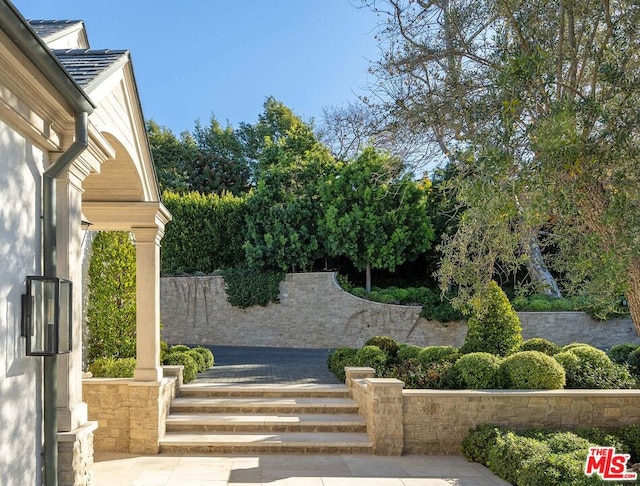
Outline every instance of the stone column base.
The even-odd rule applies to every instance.
[[[69,432],[60,432],[57,434],[58,440],[58,482],[60,486],[83,486],[91,484],[91,480],[89,468],[93,463],[93,440],[94,432],[98,426],[98,422],[87,422],[87,423]]]

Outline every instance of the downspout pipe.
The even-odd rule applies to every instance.
[[[75,139],[71,146],[43,173],[43,263],[45,276],[55,277],[57,272],[57,242],[56,231],[57,227],[56,216],[57,209],[56,196],[56,182],[69,168],[73,162],[88,146],[88,112],[79,112],[75,118]],[[44,357],[43,387],[44,455],[44,477],[46,486],[58,486],[57,395],[57,355]]]

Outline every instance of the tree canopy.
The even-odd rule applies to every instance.
[[[561,283],[570,292],[582,292],[611,301],[617,295],[625,294],[636,326],[640,328],[640,164],[638,148],[640,105],[640,58],[638,53],[640,9],[635,1],[569,0],[417,0],[365,1],[383,16],[379,36],[385,53],[375,72],[378,76],[378,97],[392,124],[413,135],[422,135],[425,144],[435,144],[456,165],[455,190],[459,204],[465,207],[456,233],[442,243],[445,257],[440,270],[441,284],[458,283],[464,292],[480,289],[493,278],[496,267],[511,273],[525,263],[531,265],[547,246],[548,262],[562,278]],[[528,251],[532,245],[539,246],[540,253]]]
[[[410,174],[402,174],[402,163],[369,147],[352,161],[345,163],[335,175],[327,180],[321,190],[324,212],[321,222],[321,232],[325,237],[328,252],[334,256],[347,256],[359,270],[366,270],[366,292],[371,290],[371,269],[384,269],[394,271],[396,266],[413,259],[429,248],[434,235],[427,209],[427,191],[413,181]]]

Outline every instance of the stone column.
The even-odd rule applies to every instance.
[[[374,454],[379,455],[402,455],[404,434],[403,427],[403,398],[402,393],[404,382],[391,378],[366,378],[365,382],[369,391],[370,409],[370,415],[367,419],[369,437],[373,444]]]
[[[162,377],[162,370],[160,366],[160,307],[159,303],[160,295],[159,279],[160,271],[160,242],[163,235],[163,228],[155,227],[131,228],[135,237],[136,253],[136,304],[137,308],[136,313],[136,358],[137,362],[134,377],[135,381],[160,381]]]
[[[72,308],[72,353],[58,356],[58,386],[57,401],[58,431],[68,432],[86,424],[88,417],[86,404],[82,402],[82,253],[81,207],[82,182],[89,173],[89,168],[77,163],[71,167],[66,176],[56,181],[56,238],[57,242],[56,271],[58,277],[69,279],[73,283]]]

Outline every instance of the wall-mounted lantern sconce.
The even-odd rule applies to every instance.
[[[36,276],[28,276],[26,284],[27,294],[23,295],[22,306],[22,334],[26,339],[26,355],[31,356],[49,356],[71,352],[72,318],[72,282],[67,280],[54,277]]]

